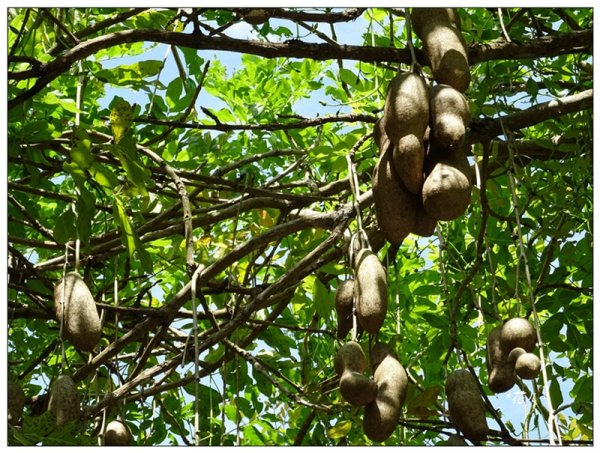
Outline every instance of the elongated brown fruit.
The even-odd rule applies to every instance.
[[[449,85],[436,85],[431,89],[430,102],[430,124],[432,131],[432,137],[436,141],[437,145],[449,150],[457,150],[463,143],[467,127],[470,121],[470,114],[469,105],[464,95]]]
[[[243,14],[243,17],[246,22],[252,25],[258,25],[262,24],[267,21],[270,16],[268,9],[260,9],[251,9]]]
[[[343,398],[349,403],[356,406],[363,406],[369,403],[375,399],[377,395],[377,386],[375,382],[364,375],[360,373],[348,370],[345,370],[340,379],[340,392]]]
[[[532,352],[535,347],[537,341],[537,337],[535,329],[531,323],[527,319],[515,317],[508,320],[502,326],[500,335],[502,344],[504,349],[510,352],[513,349],[517,347],[523,348],[527,352]]]
[[[19,384],[13,381],[9,378],[7,382],[7,388],[8,394],[7,398],[8,420],[9,425],[16,425],[22,416],[26,398],[25,394]]]
[[[373,252],[365,248],[360,251],[356,259],[356,269],[355,273],[356,279],[355,287],[356,295],[356,305],[357,317],[360,324],[367,332],[374,334],[378,333],[385,319],[387,311],[387,299],[388,295],[387,282],[387,276],[386,272],[378,258]]]
[[[353,306],[354,284],[354,280],[352,279],[341,281],[335,293],[335,308],[338,322],[337,331],[337,338],[342,339],[349,333],[353,326]]]
[[[397,354],[388,346],[380,343],[373,347],[371,354],[371,361],[374,372],[374,380],[377,384],[377,398],[366,406],[363,421],[363,429],[368,438],[376,442],[383,442],[393,433],[398,423],[401,412],[401,408],[405,400],[408,386],[408,378],[405,370],[398,360]]]
[[[51,412],[56,416],[56,426],[60,427],[70,421],[78,420],[81,412],[80,403],[80,396],[75,383],[69,375],[59,375],[51,385],[49,395],[50,395],[48,409]]]
[[[479,442],[486,439],[489,432],[485,415],[485,406],[474,377],[466,370],[458,370],[448,375],[445,386],[447,400],[450,417],[455,426],[472,442]]]
[[[509,360],[507,351],[502,348],[500,339],[501,327],[497,326],[488,335],[486,349],[486,366],[488,373],[488,386],[491,391],[495,393],[502,393],[511,389],[516,384],[516,376],[514,368],[514,363]]]
[[[380,157],[373,173],[373,194],[376,216],[378,224],[387,241],[397,246],[407,237],[414,225],[415,221],[417,200],[413,194],[408,191],[395,169],[392,162],[392,148],[388,148]]]
[[[425,211],[435,219],[444,221],[453,220],[464,214],[471,201],[472,171],[466,156],[460,149],[450,152],[439,149],[430,148],[426,164],[426,170],[431,169],[427,174],[422,193],[422,200]]]
[[[407,189],[414,194],[419,194],[423,183],[423,165],[425,154],[423,139],[429,120],[429,94],[427,86],[423,78],[416,74],[409,72],[402,72],[392,79],[389,85],[385,104],[383,121],[385,132],[393,146],[393,163],[397,173]]]
[[[128,426],[123,422],[119,420],[114,420],[107,424],[104,434],[104,444],[107,446],[127,446],[131,445],[133,438],[130,430]]]
[[[411,8],[411,23],[416,34],[422,40],[425,53],[429,59],[435,80],[439,83],[450,85],[462,93],[468,88],[470,81],[470,72],[467,47],[461,34],[457,11],[451,8]]]
[[[339,385],[341,394],[344,399],[351,404],[358,406],[363,406],[376,398],[377,394],[377,386],[375,382],[362,374],[367,369],[367,360],[360,344],[354,341],[349,341],[339,349],[334,358],[334,367],[340,379]]]
[[[76,272],[70,272],[65,275],[64,311],[63,308],[63,282],[61,280],[54,290],[54,306],[57,322],[64,321],[63,330],[63,336],[77,348],[86,351],[90,351],[96,346],[99,341],[101,333],[101,326],[95,302],[92,295],[82,277]]]
[[[376,122],[373,129],[373,137],[376,144],[379,150],[380,155],[384,153],[391,144],[389,138],[386,133],[384,127],[383,118],[379,118]]]
[[[456,434],[453,434],[449,436],[449,438],[441,445],[450,446],[468,446],[467,442],[460,436]]]
[[[430,236],[434,234],[437,222],[435,218],[425,211],[423,206],[422,201],[419,196],[416,200],[416,205],[415,222],[410,232],[420,236],[426,237]]]

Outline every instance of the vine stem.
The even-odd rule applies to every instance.
[[[360,190],[358,185],[358,181],[354,164],[352,160],[353,154],[352,152],[347,154],[346,158],[348,163],[348,177],[352,194],[353,200],[353,206],[356,212],[357,223],[359,232],[363,231],[361,211],[357,201],[360,195]]]
[[[502,31],[507,42],[511,42],[510,36],[509,36],[506,28],[504,24],[502,10],[501,8],[497,8],[498,16]]]
[[[194,384],[194,391],[195,395],[194,406],[194,446],[200,446],[200,392],[198,375],[199,377],[199,351],[198,328],[198,323],[196,305],[196,285],[198,274],[198,272],[194,272],[192,276],[191,289],[192,312],[193,318],[193,323],[192,330],[194,338],[194,373],[195,377]]]
[[[410,69],[411,67],[411,72],[415,72],[418,66],[419,66],[414,47],[412,40],[412,29],[410,8],[405,8],[405,23],[407,38],[407,46],[409,49],[411,57],[411,62]]]
[[[348,252],[350,256],[350,264],[353,270],[354,282],[357,284],[354,262],[354,253],[356,249],[355,244],[357,239],[359,242],[365,241],[367,247],[370,249],[370,246],[367,235],[363,228],[361,210],[358,202],[360,195],[360,191],[358,179],[355,166],[353,160],[355,153],[370,135],[366,135],[355,144],[350,152],[346,156],[348,167],[348,179],[353,199],[352,204],[356,214],[358,229],[357,233],[352,236],[349,247]],[[358,330],[356,311],[356,297],[353,292],[353,298],[352,307],[353,324],[351,336],[352,341],[356,341]]]
[[[521,215],[516,194],[516,185],[513,173],[515,166],[514,162],[513,147],[514,137],[510,131],[505,131],[505,135],[508,139],[509,162],[512,168],[507,172],[508,176],[515,216],[518,236],[519,254],[519,260],[523,260],[523,264],[528,293],[529,300],[534,319],[540,358],[544,393],[547,401],[549,441],[550,445],[555,445],[554,433],[555,434],[559,445],[563,445],[558,424],[554,411],[549,388],[548,376],[546,370],[546,364],[543,344],[540,329],[540,321],[536,308],[527,256],[524,245],[520,220]]]
[[[76,106],[77,108],[75,114],[75,125],[78,126],[80,125],[80,113],[82,109],[83,95],[82,97],[83,91],[84,80],[83,71],[83,62],[81,59],[78,64],[78,67],[80,74],[78,81],[76,92]]]
[[[65,315],[66,309],[65,310],[66,280],[66,271],[68,260],[68,255],[69,241],[65,245],[65,257],[63,267],[62,280],[61,305],[61,316],[59,330],[59,336],[62,360],[61,361],[61,374],[63,374],[65,369],[66,361],[66,356],[63,335],[65,319]]]
[[[374,79],[375,85],[375,90],[377,101],[378,108],[382,108],[381,103],[381,98],[379,90],[380,86],[380,81],[379,72],[375,71],[375,75]],[[369,22],[370,35],[371,41],[371,46],[375,48],[375,34],[373,24],[374,19],[373,15],[371,11],[368,12]],[[394,40],[391,40],[392,45]]]

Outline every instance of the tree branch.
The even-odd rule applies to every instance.
[[[348,45],[336,46],[326,43],[309,43],[298,40],[289,40],[282,43],[207,36],[151,29],[134,29],[121,31],[91,39],[77,45],[44,66],[40,71],[41,75],[33,86],[8,102],[8,111],[38,93],[61,74],[69,70],[74,63],[104,49],[123,44],[145,41],[167,44],[201,50],[227,51],[257,55],[269,58],[283,57],[298,58],[310,58],[316,60],[334,60],[343,59],[374,63],[379,62],[388,62],[410,64],[412,60],[410,51],[406,49]],[[584,30],[559,35],[536,38],[519,44],[502,41],[472,46],[469,50],[470,63],[474,64],[486,61],[502,59],[506,60],[539,57],[548,57],[571,53],[590,52],[592,43],[593,30]],[[420,64],[425,64],[425,58],[422,51],[417,51],[416,57]],[[20,73],[13,73],[14,78]]]
[[[197,122],[188,123],[175,120],[168,120],[145,117],[136,118],[133,122],[140,123],[151,124],[176,128],[188,129],[225,131],[243,130],[254,131],[252,130],[265,131],[290,130],[308,128],[334,122],[360,122],[375,123],[377,119],[375,116],[366,114],[347,114],[341,115],[311,118],[306,118],[302,120],[286,123],[278,122],[274,123],[254,124],[230,124],[218,122],[214,124],[205,124]]]
[[[294,21],[300,21],[326,23],[348,22],[356,19],[363,13],[366,8],[347,8],[343,11],[339,12],[331,12],[317,13],[279,8],[264,8],[268,13],[269,18],[288,19]],[[234,10],[246,15],[251,9],[257,9],[255,8],[242,8]]]
[[[503,127],[514,131],[520,129],[526,128],[550,119],[563,115],[593,108],[593,88],[580,93],[535,105],[529,108],[498,118],[475,119],[470,124],[471,131],[467,140],[468,144],[478,143],[490,140],[498,136],[503,134]]]
[[[565,54],[591,52],[593,40],[593,29],[539,37],[525,41],[518,42],[501,39],[483,44],[472,45],[469,49],[469,61],[470,65],[493,60],[515,60],[548,57],[554,57]]]

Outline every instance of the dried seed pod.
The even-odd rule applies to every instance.
[[[425,53],[428,57],[435,80],[439,83],[450,85],[459,91],[464,93],[470,84],[470,70],[468,60],[468,53],[466,44],[460,32],[460,23],[457,12],[451,8],[411,8],[411,23],[416,34],[422,40]]]
[[[511,389],[516,382],[516,377],[514,369],[514,362],[509,361],[507,352],[502,348],[500,339],[501,327],[497,326],[489,333],[487,341],[487,349],[486,354],[487,358],[486,365],[488,373],[488,386],[493,393],[502,393]]]
[[[453,220],[464,214],[471,201],[472,173],[469,163],[464,153],[459,149],[449,153],[437,148],[430,148],[430,152],[427,158],[426,167],[428,171],[422,191],[422,198],[424,209],[429,215],[438,220]]]
[[[393,146],[393,165],[405,186],[411,193],[416,194],[420,193],[423,182],[423,165],[425,154],[423,139],[429,120],[429,94],[427,86],[424,80],[421,76],[408,72],[402,72],[392,79],[389,85],[384,110],[383,124],[386,133]]]
[[[416,213],[416,200],[414,195],[407,189],[394,168],[392,161],[392,149],[390,146],[380,157],[373,173],[373,197],[377,222],[387,241],[397,246],[407,237],[414,225]]]
[[[371,363],[374,370],[374,380],[377,384],[377,398],[366,406],[363,421],[363,429],[368,438],[376,442],[383,442],[392,434],[398,424],[402,406],[406,397],[408,385],[408,378],[405,370],[398,360],[397,356],[389,346],[379,343],[374,346],[371,352]]]
[[[485,406],[474,377],[466,370],[456,370],[447,377],[445,388],[447,398],[450,417],[455,426],[463,433],[466,438],[473,442],[479,442],[485,440],[488,434],[488,430],[487,421],[485,415]]]
[[[63,283],[62,279],[55,288],[54,293],[54,306],[56,317],[59,323],[64,319],[63,332],[63,336],[77,348],[86,351],[90,351],[96,346],[99,341],[101,333],[101,326],[95,302],[91,293],[81,276],[76,272],[70,272],[65,275],[64,281],[66,290],[64,300],[64,311],[63,308]]]
[[[500,336],[500,340],[504,349],[510,351],[517,347],[523,348],[527,352],[532,352],[537,342],[537,337],[535,329],[531,323],[526,319],[517,317],[509,319],[503,324]]]
[[[523,348],[517,347],[511,351],[508,357],[509,362],[513,363],[515,372],[520,378],[529,380],[534,379],[539,375],[541,368],[541,361],[536,355],[530,352],[526,352]]]
[[[387,284],[387,276],[386,272],[378,258],[371,250],[365,248],[360,251],[356,259],[356,269],[355,273],[356,281],[355,287],[356,295],[356,312],[359,323],[367,332],[375,334],[378,333],[385,319],[387,311],[387,299],[388,295]]]
[[[353,326],[353,306],[354,284],[354,280],[352,279],[341,281],[335,293],[335,308],[338,322],[337,331],[337,338],[342,339],[349,333]]]
[[[104,446],[127,446],[131,445],[133,438],[132,434],[128,426],[123,422],[119,420],[114,420],[108,423],[104,432]]]
[[[22,416],[26,398],[25,394],[19,384],[9,378],[7,381],[7,392],[8,390],[7,398],[8,420],[8,425],[17,425]]]
[[[56,415],[56,426],[59,427],[71,421],[80,419],[80,396],[75,383],[69,375],[59,375],[50,386],[49,397],[48,410]]]
[[[432,135],[438,146],[450,150],[457,150],[463,143],[467,127],[470,121],[470,112],[469,105],[464,95],[449,85],[442,84],[436,86],[431,89],[430,102],[430,124],[432,131]]]

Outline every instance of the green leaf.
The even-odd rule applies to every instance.
[[[260,445],[265,445],[267,440],[264,436],[258,429],[255,425],[249,424],[244,427],[242,432],[244,439],[248,442],[244,444],[253,446]]]
[[[49,435],[45,437],[42,444],[45,446],[78,445],[90,445],[84,443],[80,438],[82,434],[82,425],[80,421],[76,420],[73,420],[57,428]]]
[[[84,181],[86,176],[85,172],[78,164],[71,162],[63,162],[63,169],[71,175],[74,181],[79,182]]]
[[[76,230],[76,222],[75,215],[72,210],[69,204],[66,209],[56,218],[55,222],[55,226],[53,230],[53,236],[58,243],[64,244],[76,238],[77,231]]]
[[[273,384],[263,376],[261,372],[257,371],[257,369],[253,368],[252,374],[255,381],[257,387],[262,394],[266,396],[271,396],[273,393]]]
[[[122,241],[126,248],[131,259],[136,250],[142,266],[143,270],[148,273],[152,272],[153,265],[151,256],[149,254],[144,248],[140,240],[127,215],[121,200],[115,196],[113,207],[113,214],[115,221],[120,228]]]
[[[111,111],[110,118],[111,129],[113,134],[115,143],[119,143],[127,133],[129,130],[133,121],[134,115],[134,111],[131,105],[126,101],[119,98],[114,104]]]
[[[168,104],[170,108],[174,108],[180,100],[183,89],[183,83],[180,77],[175,77],[169,84],[166,93],[166,99]]]
[[[313,289],[312,293],[316,311],[322,319],[328,320],[331,316],[333,308],[333,294],[327,290],[321,281],[316,277],[313,284]]]
[[[158,60],[145,60],[128,65],[121,65],[113,68],[97,70],[94,74],[96,78],[106,83],[122,86],[127,86],[138,87],[146,85],[148,79],[158,74],[162,67],[163,62]]]
[[[449,322],[446,316],[438,314],[424,312],[420,314],[428,323],[430,325],[439,329],[449,329]]]
[[[353,87],[357,85],[358,81],[356,74],[355,74],[350,70],[345,68],[341,68],[339,71],[339,75],[341,80],[347,84]]]
[[[135,71],[139,74],[141,78],[147,78],[158,74],[163,66],[163,60],[145,60],[133,64],[128,66],[123,66],[124,69],[131,69]]]
[[[413,297],[414,296],[424,296],[439,295],[440,293],[440,288],[437,286],[433,284],[420,284],[422,285],[416,287],[412,292]]]
[[[425,389],[414,398],[410,403],[408,410],[413,412],[417,408],[427,408],[434,405],[436,403],[441,387],[437,386],[433,386]]]
[[[148,172],[139,159],[135,142],[131,137],[127,137],[118,144],[111,145],[107,145],[112,152],[119,160],[125,172],[127,179],[134,187],[138,189],[140,195],[147,197],[147,188],[151,188],[155,185],[150,178]]]
[[[113,189],[120,184],[119,179],[113,174],[111,170],[106,167],[102,164],[97,162],[93,162],[88,170],[91,175],[94,179],[97,182],[103,187],[109,189]]]
[[[91,234],[92,222],[96,212],[95,203],[95,199],[92,193],[86,189],[83,185],[78,185],[78,195],[76,203],[77,218],[76,219],[77,230],[79,234],[79,238],[83,243],[87,243]]]
[[[332,439],[339,439],[347,436],[352,428],[353,424],[351,420],[345,420],[337,422],[334,426],[327,430],[327,436]]]
[[[60,98],[55,94],[50,92],[45,95],[41,100],[41,102],[47,105],[58,105],[69,112],[73,113],[77,113],[77,107],[74,99],[64,98]]]
[[[33,417],[26,414],[23,415],[22,429],[24,434],[41,438],[49,435],[55,429],[56,423],[56,418],[53,412],[47,411],[39,416]]]
[[[563,399],[562,390],[559,379],[554,378],[550,383],[550,395],[552,402],[553,407],[558,407],[563,404]]]
[[[55,130],[55,126],[50,121],[46,120],[35,120],[26,123],[23,128],[20,132],[20,134],[24,143],[28,143],[38,141],[51,139],[52,135]]]
[[[70,152],[71,160],[83,170],[88,169],[94,159],[90,151],[92,142],[86,131],[79,127],[75,126],[73,129],[74,135],[73,143]]]

